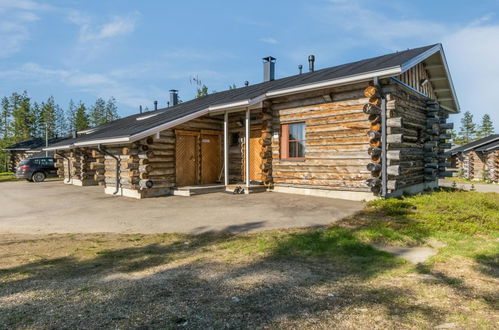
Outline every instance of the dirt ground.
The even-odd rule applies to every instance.
[[[344,237],[332,238],[328,244],[336,247],[333,254],[311,255],[300,247],[300,254],[288,253],[306,233],[296,231],[290,238],[271,248],[264,248],[264,241],[281,234],[272,232],[257,234],[212,234],[196,236],[160,235],[76,234],[38,236],[0,235],[0,328],[6,329],[310,329],[492,329],[497,327],[497,280],[492,269],[461,258],[451,259],[426,270],[423,265],[416,266],[366,246],[365,249],[350,248]]]
[[[258,193],[247,195],[235,195],[223,193],[208,194],[189,197],[173,196],[137,200],[129,198],[105,195],[101,186],[83,187],[66,185],[59,181],[44,182],[39,184],[22,181],[1,183],[0,188],[1,203],[0,208],[0,233],[46,234],[53,233],[97,233],[101,232],[122,233],[155,233],[174,232],[195,234],[211,231],[219,231],[242,232],[284,228],[318,226],[325,225],[358,212],[364,207],[364,203],[345,200],[275,193]]]

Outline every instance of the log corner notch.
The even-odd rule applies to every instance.
[[[447,129],[453,129],[453,123],[447,123],[446,121],[449,116],[448,112],[444,109],[434,100],[428,100],[426,103],[426,117],[427,115],[426,131],[424,143],[424,160],[425,164],[424,169],[424,181],[431,182],[441,178],[451,176],[450,172],[446,171],[446,167],[450,165],[446,162],[450,155],[445,149],[451,149],[451,144],[446,142],[446,140],[451,138],[450,134],[447,134]]]
[[[367,133],[369,140],[369,144],[368,153],[371,158],[371,162],[367,166],[367,170],[371,172],[371,178],[367,179],[366,183],[374,194],[379,195],[382,191],[382,168],[383,170],[382,161],[382,124],[381,126],[382,118],[382,100],[381,91],[379,85],[372,82],[364,91],[364,96],[370,100],[363,106],[363,112],[369,115],[370,129]]]
[[[273,183],[272,174],[272,131],[273,127],[272,114],[272,110],[270,104],[265,104],[262,110],[262,132],[261,137],[259,141],[261,145],[261,150],[260,155],[262,161],[260,165],[261,173],[261,180],[266,187],[271,187]]]

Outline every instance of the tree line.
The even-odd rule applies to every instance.
[[[76,102],[71,99],[66,109],[56,103],[54,97],[50,96],[47,100],[40,103],[32,100],[26,91],[19,93],[15,92],[8,96],[2,96],[0,103],[0,159],[5,160],[7,155],[3,149],[8,146],[30,138],[40,137],[45,138],[46,134],[49,138],[69,136],[71,132],[84,130],[93,127],[118,119],[119,117],[115,98],[111,97],[107,101],[99,97],[94,104],[87,106],[82,101]],[[6,171],[5,161],[0,161],[0,172]]]
[[[452,130],[452,137],[454,145],[463,145],[477,140],[488,136],[494,134],[495,130],[491,119],[489,114],[484,114],[480,124],[475,124],[472,113],[468,111],[463,114],[463,118],[461,120],[461,126],[458,132]]]

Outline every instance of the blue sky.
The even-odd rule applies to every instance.
[[[271,55],[277,58],[276,77],[296,74],[298,63],[306,66],[308,54],[315,54],[317,69],[392,52],[439,42],[443,43],[462,110],[472,111],[477,122],[484,113],[490,113],[499,132],[499,108],[495,95],[499,89],[499,0],[464,1],[365,1],[361,0],[229,1],[117,1],[75,1],[0,0],[0,96],[27,89],[34,100],[41,101],[53,94],[59,104],[66,107],[70,99],[93,103],[97,97],[107,98],[114,96],[118,102],[120,114],[124,116],[137,112],[139,104],[153,108],[153,101],[158,99],[160,107],[166,105],[169,89],[178,89],[182,100],[192,99],[196,87],[189,80],[196,76],[212,90],[222,91],[232,84],[242,86],[245,80],[254,83],[262,81],[261,57]],[[457,115],[451,118],[457,122],[461,116]]]

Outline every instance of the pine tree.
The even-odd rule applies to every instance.
[[[44,129],[42,125],[42,118],[41,109],[40,105],[36,102],[32,102],[34,103],[31,106],[31,113],[32,121],[30,131],[31,129],[31,136],[34,137],[40,137],[44,136]]]
[[[74,126],[73,130],[77,131],[81,131],[89,128],[89,119],[87,114],[86,111],[85,105],[80,101],[80,102],[76,110],[74,118]]]
[[[494,129],[492,120],[488,114],[485,114],[482,118],[482,122],[480,126],[479,127],[477,134],[478,138],[483,138],[488,136],[494,133],[495,129]]]
[[[459,133],[459,139],[463,142],[461,143],[465,144],[469,143],[475,140],[476,130],[476,126],[473,122],[473,115],[468,111],[466,112],[465,112],[463,117],[461,120],[461,127]]]
[[[1,128],[2,138],[6,138],[9,137],[10,131],[10,127],[11,109],[10,105],[9,100],[6,96],[4,96],[1,101]]]
[[[55,128],[54,130],[55,136],[63,136],[67,135],[68,131],[68,124],[64,110],[58,105],[56,103],[54,112],[55,118]]]
[[[70,132],[74,132],[76,130],[76,126],[75,122],[76,114],[77,109],[75,104],[73,100],[71,99],[68,106],[66,115],[68,122],[68,127]]]
[[[109,122],[113,121],[119,118],[118,111],[116,104],[115,105],[116,101],[114,97],[111,97],[107,102],[105,108],[104,118],[106,123]]]
[[[89,117],[90,119],[91,126],[94,127],[104,124],[106,121],[105,117],[106,107],[106,103],[103,98],[98,98],[95,103],[90,109]]]
[[[34,120],[31,113],[31,108],[30,99],[26,91],[21,94],[13,93],[11,97],[13,125],[13,131],[16,141],[24,140],[32,136],[31,127]]]
[[[47,131],[49,138],[55,137],[56,133],[56,108],[54,99],[52,96],[48,98],[47,102],[42,103],[41,110],[41,122],[43,130],[43,135],[44,137]]]

